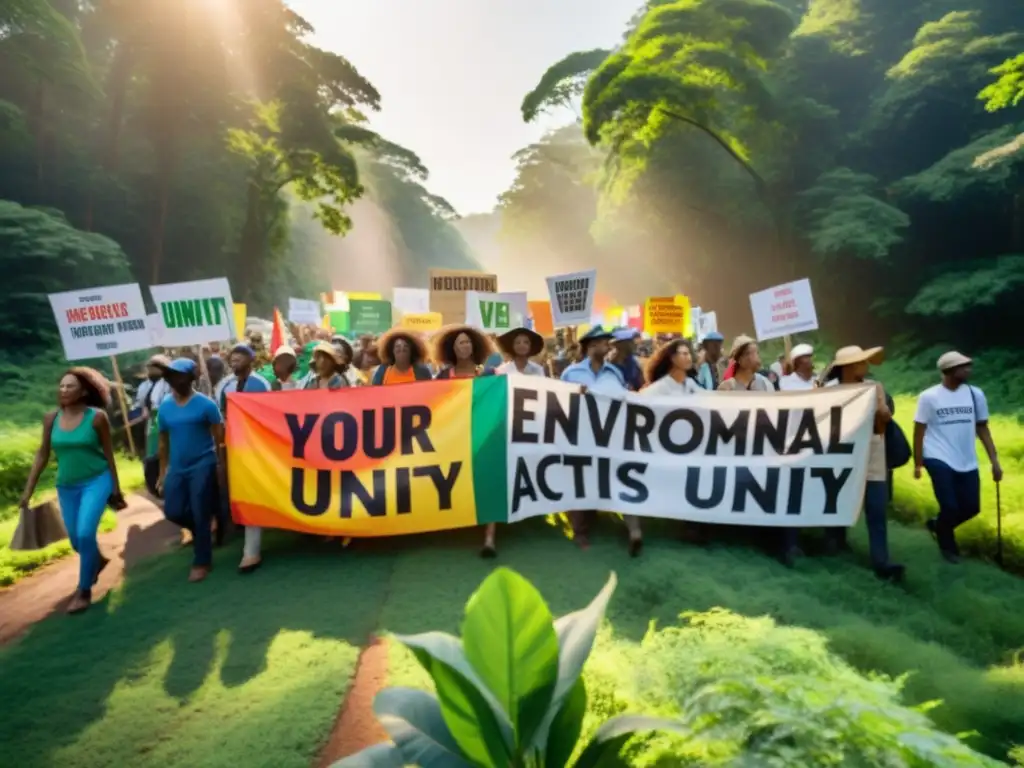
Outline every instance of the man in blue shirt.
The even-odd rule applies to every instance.
[[[222,412],[226,413],[227,403],[227,395],[236,392],[256,393],[271,391],[270,383],[263,377],[252,370],[255,353],[252,348],[244,344],[238,344],[232,350],[228,361],[234,374],[223,379],[215,391],[215,399]]]
[[[561,377],[562,381],[580,385],[582,391],[622,398],[627,392],[626,383],[620,368],[606,361],[609,350],[609,342],[615,337],[598,324],[578,340],[584,356],[583,360],[566,368]],[[589,548],[589,530],[597,514],[597,510],[574,510],[567,513],[574,529],[574,540],[583,551]],[[629,532],[629,552],[632,557],[638,556],[642,549],[642,533],[638,517],[624,514],[623,518]]]
[[[214,516],[219,517],[219,525],[224,525],[219,484],[221,457],[218,449],[223,443],[223,418],[214,400],[193,390],[192,386],[197,374],[195,361],[179,357],[164,368],[164,374],[173,394],[162,402],[158,410],[160,475],[156,486],[164,497],[164,514],[167,519],[192,533],[194,556],[188,581],[197,582],[206,578],[212,565],[212,546],[211,523]]]
[[[716,391],[721,382],[724,369],[721,364],[722,360],[722,349],[724,338],[719,332],[711,332],[706,335],[702,343],[702,347],[704,355],[704,362],[699,366],[697,381],[700,386],[709,391]]]
[[[615,355],[612,363],[619,368],[623,375],[626,386],[631,391],[638,391],[644,386],[644,374],[635,356],[635,341],[641,334],[633,328],[624,327],[613,330],[613,337],[615,349]]]
[[[570,383],[581,385],[587,391],[609,395],[621,395],[627,391],[624,377],[620,369],[606,360],[609,350],[609,342],[614,336],[598,324],[578,340],[584,359],[580,362],[569,365],[562,373],[561,380]]]

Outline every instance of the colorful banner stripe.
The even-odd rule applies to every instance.
[[[307,391],[254,394],[228,397],[227,432],[229,488],[233,516],[239,524],[340,536],[388,536],[459,528],[507,520],[507,387],[503,377],[488,377],[472,380],[437,381],[382,387],[365,387],[336,391]]]

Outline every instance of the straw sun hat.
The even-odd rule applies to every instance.
[[[885,361],[884,347],[875,347],[864,349],[858,346],[847,346],[836,351],[831,367],[833,368],[838,367],[866,362],[872,365],[878,365]]]

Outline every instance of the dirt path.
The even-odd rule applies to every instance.
[[[143,558],[165,551],[180,541],[177,528],[165,520],[160,509],[146,497],[134,495],[128,498],[129,506],[119,513],[117,530],[99,535],[99,548],[110,561],[93,590],[93,598],[96,602],[122,581],[125,570]],[[21,636],[33,625],[53,613],[64,610],[76,586],[79,562],[75,555],[48,565],[12,586],[0,591],[0,646]]]
[[[386,641],[374,637],[361,653],[353,682],[345,697],[341,710],[326,744],[317,763],[318,768],[327,768],[336,761],[389,738],[375,717],[372,708],[374,696],[387,684],[388,662],[388,649]]]

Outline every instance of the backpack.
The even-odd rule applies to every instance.
[[[889,471],[906,465],[912,459],[912,450],[905,434],[895,420],[891,419],[886,426],[883,437],[885,445],[886,466]],[[895,413],[894,401],[891,396],[886,393],[885,398],[886,404],[891,413]]]

